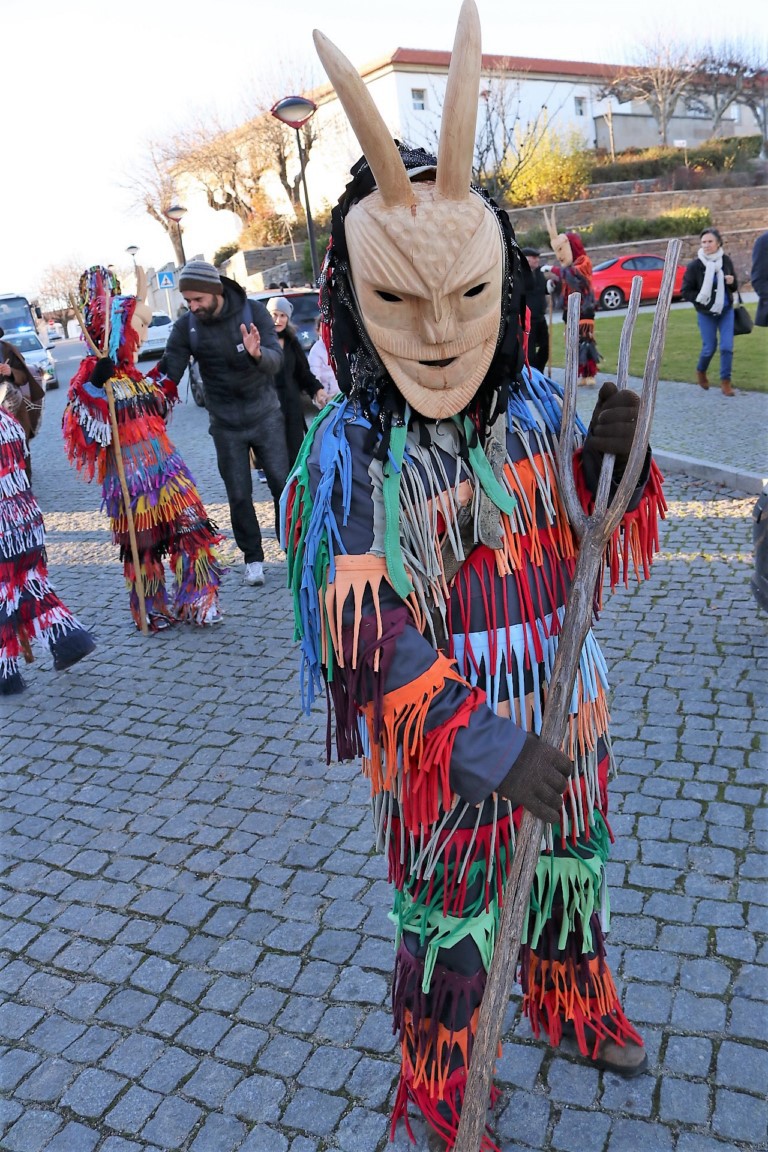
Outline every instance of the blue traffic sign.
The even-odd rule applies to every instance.
[[[175,289],[175,273],[172,271],[160,271],[158,274],[158,287],[162,289]]]

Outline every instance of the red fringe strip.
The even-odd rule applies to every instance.
[[[629,1040],[642,1046],[642,1039],[625,1016],[609,969],[600,954],[579,961],[569,957],[564,960],[543,960],[526,945],[521,951],[521,980],[524,990],[523,1011],[529,1018],[534,1035],[538,1038],[542,1029],[547,1033],[550,1044],[558,1046],[562,1038],[563,1021],[572,1021],[581,1054],[595,1059],[602,1039],[610,1038],[622,1046]]]
[[[630,564],[638,581],[649,578],[654,555],[659,549],[659,521],[665,519],[667,505],[663,492],[663,477],[656,463],[652,459],[649,478],[639,504],[635,509],[625,514],[607,546],[603,568],[598,581],[598,611],[602,606],[602,587],[606,562],[608,566],[611,591],[614,591],[620,581],[628,587]],[[574,470],[578,497],[585,511],[591,513],[594,506],[594,496],[587,488],[580,465],[581,453],[581,448],[574,455]]]
[[[415,1087],[404,1068],[400,1079],[391,1122],[390,1140],[394,1141],[398,1120],[403,1119],[409,1139],[415,1144],[415,1139],[408,1119],[408,1105],[411,1101],[421,1112],[428,1125],[446,1141],[448,1149],[453,1149],[457,1137],[461,1111],[465,1093],[467,1075],[465,1069],[458,1069],[449,1077],[442,1100],[435,1099],[424,1085]],[[478,1152],[501,1152],[500,1147],[493,1140],[490,1129],[487,1126]],[[492,1087],[490,1095],[490,1107],[494,1106],[498,1098],[498,1089]]]
[[[427,883],[422,877],[414,875],[408,837],[403,861],[399,858],[400,834],[400,819],[393,817],[391,834],[388,847],[388,879],[400,892],[407,888],[413,901],[431,905],[437,883],[443,884],[443,903],[442,912],[444,916],[463,917],[465,910],[467,887],[473,865],[482,857],[485,877],[484,908],[488,912],[492,899],[497,899],[500,907],[503,902],[503,887],[511,869],[512,847],[512,822],[507,815],[498,817],[495,827],[492,823],[481,825],[476,832],[472,828],[444,829],[438,839],[437,854],[442,855],[441,868],[433,870]],[[505,875],[502,879],[502,859],[506,860]]]

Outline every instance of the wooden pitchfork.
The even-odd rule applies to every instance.
[[[131,499],[124,468],[114,396],[111,380],[106,380],[105,385],[112,435],[112,442],[124,503],[134,570],[140,620],[140,629],[143,635],[150,635],[146,610],[144,583],[142,575]],[[74,311],[84,336],[94,355],[101,359],[107,356],[109,345],[109,323],[111,300],[107,297],[105,305],[105,317],[104,350],[99,349],[88,332],[84,318],[74,299],[70,295],[70,305]]]
[[[662,355],[681,240],[669,243],[646,362],[635,434],[624,473],[610,507],[608,501],[615,456],[604,455],[592,516],[584,514],[576,493],[572,462],[572,448],[575,420],[578,361],[579,294],[571,294],[568,302],[564,408],[558,455],[560,489],[565,509],[580,543],[576,569],[568,600],[543,714],[541,739],[559,748],[563,745],[574,684],[582,647],[592,621],[593,597],[605,549],[622,517],[638,481],[648,446]],[[525,810],[520,826],[504,900],[498,937],[482,1001],[456,1143],[452,1152],[478,1152],[483,1136],[492,1075],[526,919],[530,893],[541,848],[545,824]],[[635,276],[621,336],[616,380],[619,390],[627,386],[631,341],[639,307],[642,280]]]

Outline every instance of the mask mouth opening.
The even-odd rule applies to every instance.
[[[451,364],[458,358],[454,357],[450,357],[448,358],[440,359],[420,360],[418,364],[429,367],[442,368]]]

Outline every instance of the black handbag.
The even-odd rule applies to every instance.
[[[753,326],[753,320],[749,312],[743,304],[739,293],[737,297],[739,303],[734,308],[734,336],[751,333]]]

